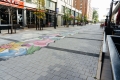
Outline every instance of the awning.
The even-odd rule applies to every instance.
[[[40,12],[45,12],[45,10],[38,10],[35,8],[27,7],[26,9],[28,10]]]
[[[10,7],[11,6],[12,7],[19,8],[23,9],[24,7],[24,2],[22,1],[19,2],[19,4],[16,4],[4,2],[0,1],[0,5],[2,5]]]

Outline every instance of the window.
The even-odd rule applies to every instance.
[[[82,7],[79,8],[82,9]]]
[[[26,0],[26,2],[33,2],[30,0]]]
[[[49,8],[51,4],[49,0],[46,0],[46,7]]]
[[[63,7],[62,5],[61,12],[64,13],[65,9],[64,5]]]
[[[75,2],[75,6],[76,8],[76,4]]]

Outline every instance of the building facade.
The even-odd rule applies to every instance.
[[[57,2],[57,7],[59,10],[58,14],[57,18],[58,16],[57,23],[58,21],[58,26],[60,26],[61,24],[61,26],[65,24],[65,22],[62,16],[64,15],[64,11],[65,7],[69,9],[71,11],[71,15],[75,17],[76,18],[80,13],[81,15],[81,11],[76,7],[74,7],[74,0],[56,0]],[[76,24],[74,23],[78,21],[75,20],[73,21],[71,21],[70,24]]]
[[[24,27],[25,26],[29,24],[36,24],[36,17],[34,13],[37,8],[37,4],[35,4],[35,1],[37,0],[10,0],[12,1],[8,0],[0,0],[0,25],[5,24],[11,24],[10,21],[10,14],[8,8],[8,7],[12,7],[14,15],[13,18],[13,23],[15,24],[19,24]],[[45,14],[45,16],[46,14],[45,19],[41,20],[42,22],[40,23],[44,23],[47,26],[54,26],[56,20],[55,20],[57,17],[57,25],[59,26],[64,25],[64,18],[63,20],[64,11],[65,7],[66,7],[71,10],[71,14],[74,16],[78,16],[76,15],[81,14],[81,11],[80,10],[75,8],[74,6],[73,8],[73,4],[74,0],[45,0],[45,12],[46,10]],[[51,23],[50,24],[50,25],[47,24]]]
[[[81,10],[82,14],[82,16],[86,16],[89,21],[92,21],[92,18],[93,10],[91,6],[91,0],[74,0],[73,4],[74,2],[74,7],[78,9],[79,10]]]

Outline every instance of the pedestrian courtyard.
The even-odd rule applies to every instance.
[[[104,30],[100,29],[98,25],[87,25],[85,26],[79,26],[67,28],[59,28],[55,30],[49,29],[42,31],[34,31],[31,33],[28,31],[10,35],[11,34],[6,34],[3,37],[1,33],[0,41],[1,39],[0,46],[0,75],[0,80],[95,80],[96,76],[99,55],[102,43],[103,31]]]

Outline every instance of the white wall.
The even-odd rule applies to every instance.
[[[65,14],[61,11],[62,10],[62,6],[65,6],[70,9],[77,12],[82,13],[82,12],[78,10],[73,7],[73,0],[65,0],[66,1],[66,5],[64,1],[64,0],[57,0],[57,8],[59,8],[59,13],[57,14],[59,14],[57,18],[57,22],[58,26],[61,26],[61,22],[62,24],[61,20],[61,16]]]
[[[57,2],[57,8],[59,8],[59,10],[58,14],[59,14],[57,18],[57,22],[58,26],[61,26],[61,16],[65,14],[61,11],[62,10],[62,6],[66,6],[66,7],[80,13],[82,12],[78,10],[73,7],[73,0],[66,0],[67,3],[66,4],[65,4],[64,0],[52,0],[53,2]],[[29,3],[25,2],[25,6],[33,8],[37,8],[37,5],[33,3]],[[56,11],[55,10],[55,4],[54,4],[50,5],[49,9],[46,4],[46,7],[48,9]],[[46,2],[46,0],[45,0],[45,4]],[[68,1],[69,2],[67,2],[67,1]],[[71,5],[72,5],[72,6],[71,7]]]
[[[24,2],[24,4],[26,7],[37,8],[37,5],[33,3],[30,3]]]

